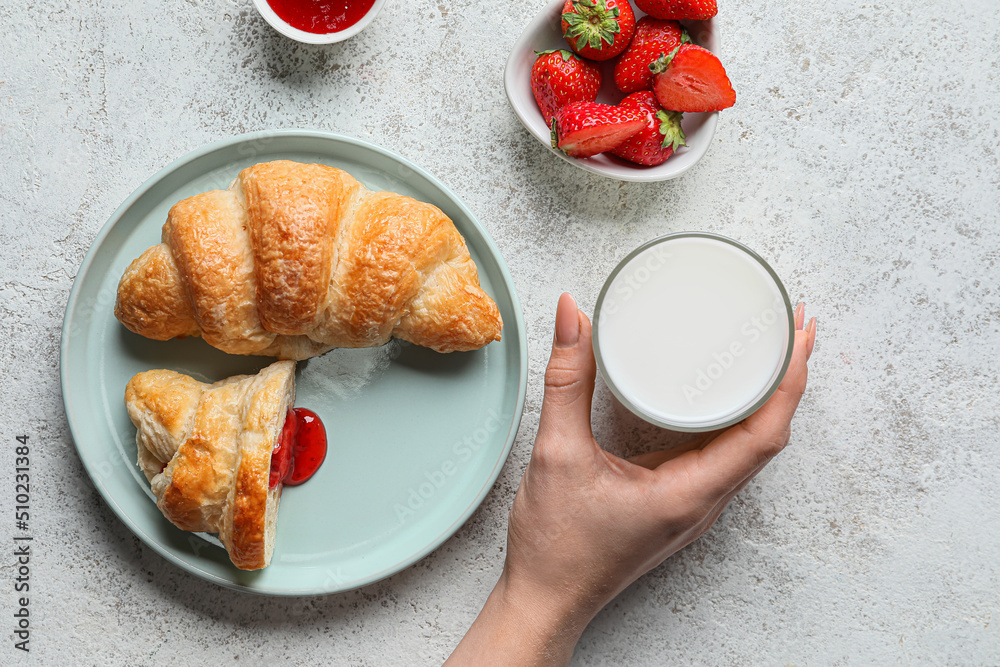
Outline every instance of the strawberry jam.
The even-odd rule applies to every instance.
[[[293,27],[314,34],[326,34],[341,31],[355,24],[365,16],[374,4],[375,0],[268,0],[268,4],[280,18]]]
[[[324,425],[316,413],[304,408],[289,408],[279,439],[272,453],[269,483],[269,488],[274,489],[279,482],[289,486],[299,485],[310,479],[324,461],[327,449],[327,439]]]

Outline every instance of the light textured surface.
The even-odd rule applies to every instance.
[[[535,8],[444,0],[393,1],[364,33],[342,45],[309,48],[285,40],[263,23],[247,0],[68,0],[2,4],[0,15],[0,357],[3,375],[0,522],[5,545],[12,529],[13,436],[27,431],[35,444],[33,466],[32,659],[39,664],[257,664],[263,661],[364,665],[440,663],[470,624],[501,569],[507,511],[532,445],[557,295],[569,289],[589,311],[605,275],[630,248],[664,232],[700,228],[736,237],[762,253],[820,321],[819,343],[790,447],[737,498],[708,536],[638,581],[596,619],[579,644],[575,664],[1000,664],[1000,454],[996,446],[1000,420],[1000,193],[1000,8],[994,0],[869,2],[840,0],[809,5],[721,2],[722,55],[739,94],[736,107],[723,113],[715,143],[702,163],[678,181],[649,186],[601,180],[555,158],[522,129],[506,105],[500,80],[507,50]],[[522,430],[499,482],[470,522],[438,551],[408,571],[358,592],[321,598],[278,600],[243,595],[206,584],[170,565],[133,537],[98,497],[76,457],[62,409],[58,376],[59,328],[72,280],[92,239],[118,204],[153,172],[203,143],[247,131],[281,127],[327,128],[373,141],[421,163],[462,197],[494,236],[514,274],[529,328],[531,374]],[[594,423],[600,441],[617,452],[655,447],[667,437],[628,418],[599,386]],[[18,657],[10,645],[13,559],[2,546],[3,663]]]

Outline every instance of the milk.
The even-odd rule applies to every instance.
[[[712,235],[671,235],[646,246],[620,265],[605,285],[595,315],[595,352],[607,385],[630,409],[653,423],[679,430],[708,430],[739,421],[756,409],[773,392],[785,370],[791,352],[792,312],[782,286],[759,259],[730,240]]]

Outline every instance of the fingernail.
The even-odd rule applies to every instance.
[[[574,298],[568,293],[563,293],[559,299],[556,316],[555,333],[556,343],[561,346],[572,346],[576,344],[579,338],[580,328],[578,309]]]
[[[795,326],[796,330],[802,330],[804,322],[804,309],[805,307],[803,302],[800,302],[796,307],[794,314],[794,318]]]
[[[810,321],[807,330],[808,341],[807,352],[810,357],[814,347],[817,331],[818,322],[816,317],[813,317]]]

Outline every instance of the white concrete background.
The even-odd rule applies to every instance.
[[[245,0],[29,0],[0,6],[0,361],[3,365],[0,534],[12,532],[13,436],[30,432],[34,446],[33,661],[39,664],[438,664],[472,621],[501,569],[507,511],[532,445],[556,297],[570,289],[590,311],[603,278],[619,258],[641,242],[665,232],[700,228],[736,237],[763,253],[821,322],[808,393],[795,420],[793,443],[737,498],[708,536],[638,581],[596,619],[580,643],[574,663],[755,665],[1000,664],[1000,454],[997,450],[1000,334],[1000,75],[1000,6],[993,0],[834,0],[820,4],[722,1],[720,20],[725,63],[738,91],[738,106],[722,114],[715,142],[704,161],[680,180],[652,186],[600,180],[556,159],[524,131],[506,105],[500,80],[507,50],[542,0],[514,3],[392,0],[370,28],[344,45],[300,46],[273,33]],[[77,459],[62,409],[57,371],[59,330],[73,278],[93,237],[119,203],[152,173],[194,148],[237,133],[281,127],[324,128],[364,138],[408,156],[440,177],[479,215],[511,266],[525,311],[531,346],[529,390],[520,436],[496,486],[473,519],[438,551],[408,571],[357,592],[313,599],[267,600],[210,586],[165,562],[135,538],[100,500]],[[599,388],[594,425],[602,442],[617,452],[659,446],[667,436],[637,425]],[[20,658],[11,647],[12,557],[0,544],[1,663]]]

